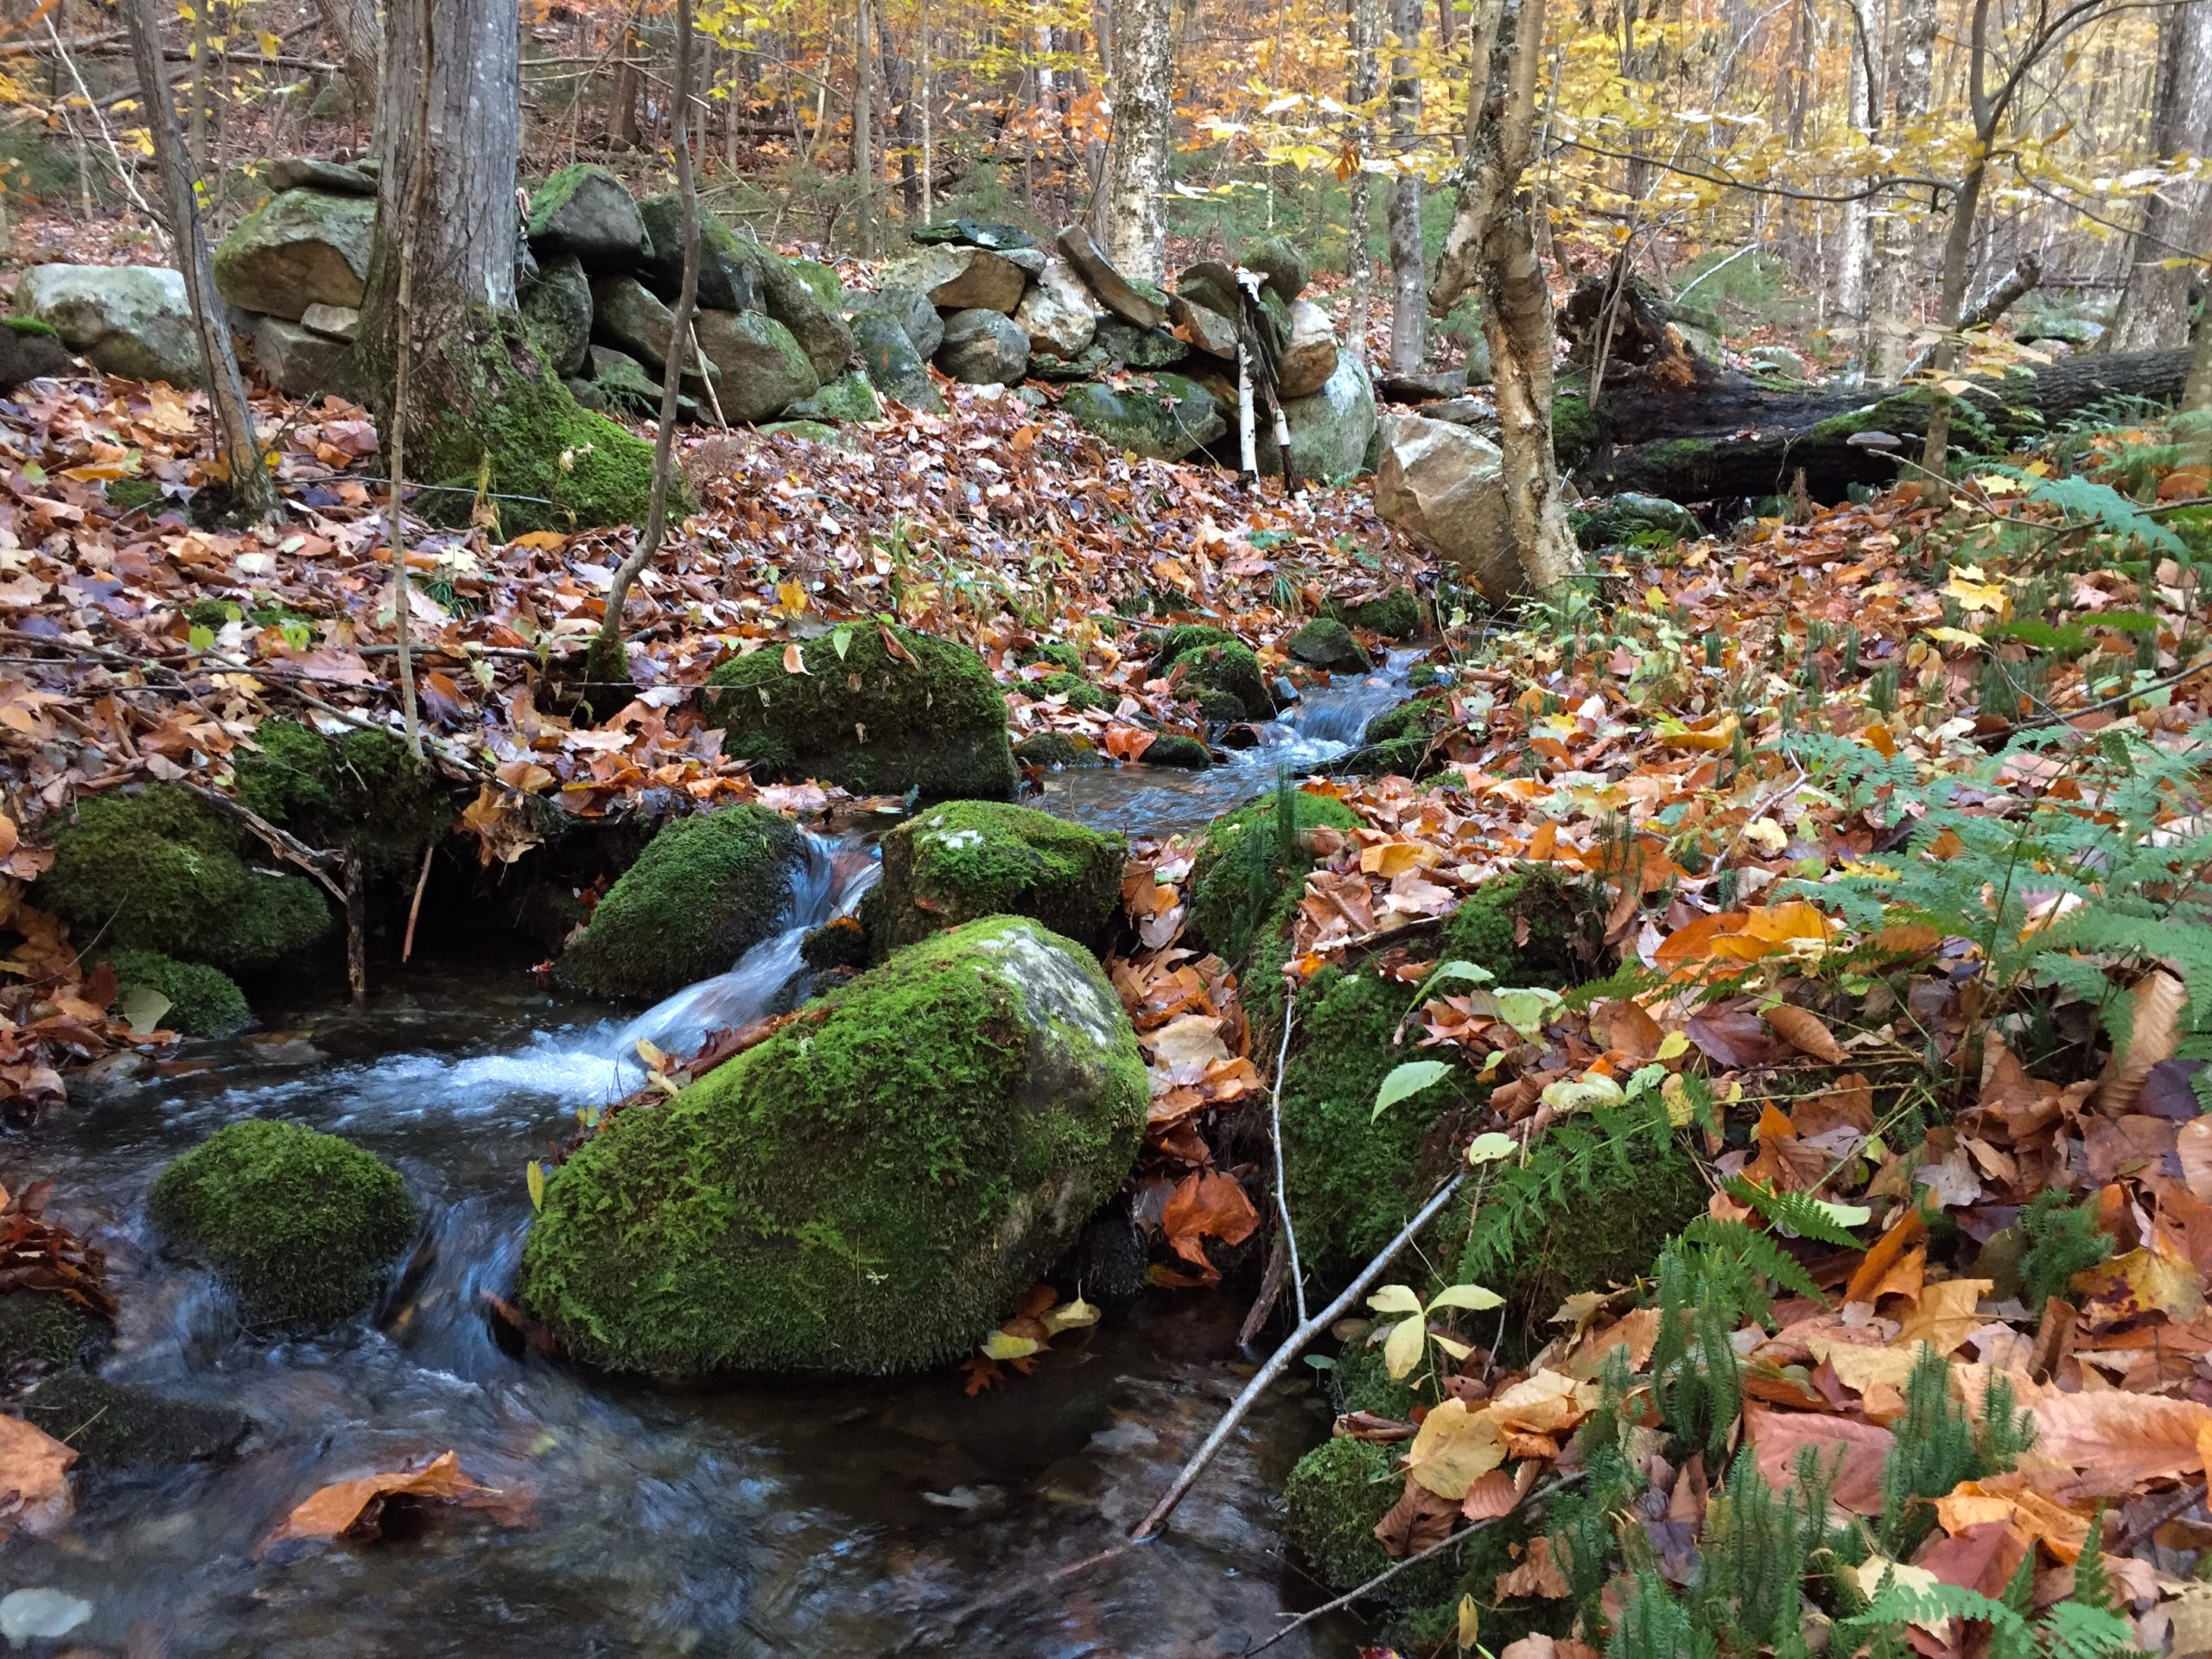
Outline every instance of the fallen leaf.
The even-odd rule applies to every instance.
[[[450,1503],[464,1507],[512,1510],[515,1495],[477,1483],[460,1468],[457,1452],[448,1450],[417,1471],[373,1474],[324,1486],[294,1508],[263,1545],[263,1550],[291,1540],[315,1538],[373,1538],[379,1535],[385,1509],[394,1501]]]
[[[1841,1065],[1847,1058],[1843,1048],[1816,1014],[1803,1008],[1785,1002],[1765,1011],[1764,1019],[1790,1046],[1805,1054],[1831,1065]]]
[[[0,1415],[0,1529],[21,1528],[39,1535],[52,1532],[67,1518],[73,1503],[66,1474],[78,1459],[78,1452],[29,1423],[14,1416]]]

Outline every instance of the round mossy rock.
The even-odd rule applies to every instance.
[[[1364,672],[1373,666],[1370,659],[1343,622],[1324,618],[1307,622],[1291,637],[1285,649],[1295,661],[1310,667],[1328,671]]]
[[[1352,626],[1370,631],[1391,640],[1413,639],[1421,632],[1422,620],[1419,599],[1409,588],[1395,588],[1379,598],[1339,607],[1340,619]]]
[[[168,1008],[156,1020],[157,1025],[192,1037],[217,1038],[232,1035],[252,1023],[252,1015],[245,995],[234,982],[219,969],[200,963],[184,963],[155,951],[122,950],[112,953],[119,1000],[127,1005],[136,992],[150,992],[168,1001]]]
[[[280,718],[263,721],[254,730],[255,750],[238,749],[235,765],[238,799],[259,816],[295,833],[312,847],[342,847],[359,855],[371,875],[414,874],[424,848],[444,836],[457,810],[429,766],[415,759],[397,734],[351,728],[331,737],[298,721]]]
[[[814,778],[864,794],[918,792],[937,798],[1009,799],[1019,781],[1007,737],[1005,698],[981,656],[965,645],[910,631],[861,626],[835,629],[803,646],[804,674],[786,671],[783,652],[771,649],[725,663],[711,673],[704,701],[708,721],[724,729],[724,753],[753,761],[756,779]]]
[[[881,878],[864,900],[861,912],[875,958],[962,924],[992,915],[1022,915],[1095,950],[1116,906],[1127,851],[1125,840],[1024,807],[987,802],[952,802],[933,807],[900,824],[883,838]]]
[[[1217,818],[1208,828],[1192,862],[1189,889],[1191,925],[1200,941],[1230,962],[1241,961],[1249,950],[1256,928],[1283,893],[1300,887],[1314,860],[1304,847],[1277,849],[1275,830],[1276,801],[1269,797]],[[1298,791],[1294,808],[1300,833],[1323,827],[1349,831],[1358,825],[1357,815],[1335,798]]]
[[[1184,734],[1169,733],[1159,735],[1147,746],[1140,758],[1145,765],[1190,771],[1209,769],[1213,764],[1213,753],[1201,739]]]
[[[1183,695],[1200,700],[1203,708],[1210,693],[1233,701],[1236,712],[1227,717],[1266,721],[1274,717],[1275,704],[1255,652],[1230,633],[1199,625],[1183,625],[1168,630],[1148,669],[1154,677],[1177,677]],[[1209,707],[1208,718],[1219,717]]]
[[[1132,1166],[1146,1116],[1149,1089],[1133,1032],[1114,992],[1089,954],[1027,918],[993,918],[934,936],[813,1004],[794,1022],[663,1103],[627,1108],[555,1173],[524,1250],[524,1302],[579,1359],[614,1370],[679,1375],[774,1371],[888,1374],[942,1364],[973,1349],[1069,1245]]]
[[[417,1211],[398,1173],[367,1151],[338,1136],[274,1120],[245,1120],[228,1125],[168,1166],[153,1184],[148,1207],[157,1228],[215,1271],[235,1293],[244,1320],[253,1325],[320,1328],[368,1312],[383,1291],[387,1268],[415,1231]]]
[[[1396,1470],[1392,1449],[1344,1435],[1333,1438],[1304,1455],[1293,1468],[1284,1485],[1284,1533],[1322,1583],[1332,1592],[1349,1591],[1381,1573],[1392,1564],[1373,1529],[1402,1495],[1405,1477]]]
[[[589,994],[654,1001],[728,969],[749,949],[776,931],[788,906],[791,872],[804,856],[801,835],[787,818],[766,808],[741,804],[667,823],[601,899],[588,925],[563,953],[561,976]]]
[[[1076,743],[1073,739],[1060,732],[1044,732],[1033,734],[1013,747],[1017,761],[1026,766],[1055,766],[1064,768],[1101,765],[1096,755]]]

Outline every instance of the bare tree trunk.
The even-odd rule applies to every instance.
[[[2178,262],[2212,241],[2212,185],[2200,179],[2165,185],[2146,204],[2113,324],[2104,342],[2108,349],[2120,353],[2184,345],[2190,332],[2190,289],[2201,268]],[[2160,64],[2150,143],[2153,156],[2162,161],[2212,151],[2212,0],[2193,0],[2164,10],[2159,25]]]
[[[1103,246],[1108,243],[1112,198],[1109,184],[1111,160],[1110,143],[1093,138],[1090,145],[1090,200],[1089,229],[1094,243]],[[1114,0],[1093,0],[1093,34],[1099,62],[1100,84],[1109,100],[1114,94],[1113,83],[1116,60]]]
[[[355,118],[372,121],[378,109],[381,67],[381,28],[374,0],[318,0],[325,29],[334,41],[346,82]]]
[[[146,98],[170,240],[186,284],[216,427],[217,452],[226,473],[231,501],[240,516],[257,523],[274,517],[277,505],[274,484],[264,461],[202,228],[194,180],[187,168],[186,149],[164,65],[155,0],[129,0],[124,9],[137,73]]]
[[[1113,134],[1109,166],[1108,212],[1108,257],[1126,277],[1157,283],[1165,274],[1166,223],[1165,195],[1167,186],[1171,108],[1173,7],[1169,0],[1121,0],[1116,10],[1112,82]]]
[[[1350,180],[1349,268],[1351,317],[1350,345],[1363,362],[1367,359],[1372,306],[1373,263],[1371,254],[1372,175],[1365,169],[1373,147],[1374,126],[1367,108],[1378,93],[1377,48],[1382,22],[1381,0],[1352,0],[1351,13],[1353,64],[1349,89],[1350,102],[1360,112],[1355,130],[1359,166]]]
[[[1904,203],[1893,200],[1877,226],[1870,288],[1866,379],[1880,385],[1894,380],[1911,353],[1912,318],[1918,235],[1901,210]],[[1938,8],[1936,0],[1894,0],[1894,95],[1890,130],[1901,132],[1926,116],[1929,107]]]
[[[2198,411],[2212,410],[2212,326],[2198,328],[2190,368],[2180,406],[2185,410]]]
[[[1395,375],[1418,373],[1426,357],[1427,305],[1425,255],[1421,233],[1421,181],[1417,175],[1402,171],[1394,175],[1386,210],[1395,296],[1389,367]],[[1418,137],[1421,87],[1415,57],[1423,14],[1421,0],[1391,0],[1390,29],[1395,38],[1390,99],[1392,135],[1401,159]]]
[[[914,85],[911,66],[896,54],[887,6],[878,1],[874,6],[879,55],[886,99],[895,111],[895,132],[899,146],[899,167],[902,210],[908,221],[918,221],[922,210],[919,178],[917,168]]]
[[[643,49],[631,22],[626,20],[620,28],[619,52],[610,99],[609,142],[627,149],[638,149],[643,142],[636,108],[641,80],[632,60]]]
[[[1838,322],[1835,332],[1846,338],[1862,373],[1867,340],[1868,302],[1873,252],[1872,204],[1864,198],[1843,203],[1835,293]],[[1847,121],[1861,139],[1871,143],[1879,133],[1883,100],[1872,0],[1846,0],[1850,23]]]
[[[873,125],[874,81],[870,0],[859,0],[855,35],[855,89],[853,112],[853,165],[859,192],[861,254],[865,258],[875,257],[875,178]]]

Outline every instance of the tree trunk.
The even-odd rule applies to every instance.
[[[2181,409],[2192,411],[2212,410],[2212,327],[2205,327],[2198,330],[2180,404]]]
[[[922,210],[919,177],[917,165],[914,86],[911,65],[897,56],[887,8],[878,0],[874,8],[885,99],[895,111],[895,132],[899,146],[901,200],[904,214],[910,222],[919,220]]]
[[[1873,252],[1873,223],[1871,201],[1863,198],[1843,204],[1835,290],[1838,321],[1834,332],[1846,341],[1862,373],[1867,335],[1869,292]],[[1879,134],[1882,99],[1871,0],[1847,0],[1850,27],[1847,119],[1861,141],[1871,144]]]
[[[2164,185],[2146,203],[2114,321],[2106,343],[2112,351],[2125,353],[2180,346],[2190,338],[2190,289],[2202,267],[2173,263],[2201,251],[2212,238],[2212,184],[2199,179]],[[2167,8],[2159,18],[2160,67],[2150,141],[2152,155],[2162,161],[2212,151],[2212,0],[2195,0]]]
[[[1918,233],[1904,212],[1905,202],[1892,199],[1878,222],[1870,285],[1866,378],[1879,385],[1892,382],[1911,353]],[[1938,19],[1937,0],[1895,0],[1892,12],[1894,99],[1888,130],[1900,133],[1927,116],[1932,87],[1935,35]]]
[[[1116,10],[1114,73],[1111,88],[1114,115],[1108,197],[1109,258],[1124,276],[1157,283],[1165,275],[1166,226],[1165,197],[1168,180],[1173,9],[1169,0],[1123,0]]]
[[[1426,355],[1427,307],[1425,257],[1421,232],[1421,181],[1416,174],[1401,171],[1394,175],[1386,208],[1395,296],[1389,365],[1392,373],[1404,376],[1420,372]],[[1395,38],[1390,91],[1391,131],[1399,156],[1402,158],[1418,137],[1421,86],[1415,57],[1423,14],[1421,0],[1390,0],[1390,29]]]
[[[1348,261],[1351,315],[1348,342],[1363,362],[1367,359],[1372,307],[1373,263],[1371,254],[1372,175],[1365,169],[1372,146],[1374,128],[1367,110],[1378,92],[1377,44],[1381,31],[1381,0],[1351,0],[1351,28],[1353,58],[1348,99],[1359,113],[1354,132],[1360,165],[1350,180],[1350,213]]]
[[[228,491],[233,509],[245,519],[257,523],[275,515],[276,493],[263,457],[204,236],[194,181],[188,169],[185,145],[165,70],[156,0],[128,0],[124,9],[137,73],[146,99],[170,241],[186,284],[215,424],[218,454],[228,478]]]
[[[861,224],[861,252],[865,258],[875,257],[875,175],[873,125],[874,82],[869,0],[860,0],[855,33],[855,90],[853,111],[853,167],[859,190],[858,207]]]
[[[642,135],[638,118],[637,102],[641,80],[632,60],[643,49],[632,26],[626,21],[620,31],[619,52],[610,99],[609,142],[620,147],[636,149],[642,144]]]
[[[435,488],[419,504],[428,516],[465,521],[480,484],[507,530],[636,522],[645,515],[651,476],[650,448],[609,421],[582,410],[526,343],[516,310],[516,177],[519,131],[519,73],[517,0],[390,0],[378,131],[381,188],[356,350],[378,419],[388,432],[396,407],[396,372],[400,353],[409,354],[408,447],[413,474]],[[417,100],[427,66],[429,76],[427,117],[418,122]],[[403,250],[411,270],[406,307],[400,306]],[[404,244],[400,232],[410,201],[420,205]]]
[[[353,110],[357,118],[372,121],[378,105],[381,53],[380,25],[374,0],[319,0],[319,9],[326,29],[334,42],[347,85]]]

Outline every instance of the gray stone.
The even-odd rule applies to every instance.
[[[715,368],[712,378],[715,395],[726,420],[734,423],[766,421],[820,389],[820,378],[797,340],[784,325],[762,314],[703,311],[697,315],[696,331],[702,350]]]
[[[1043,273],[1049,257],[1042,250],[1033,248],[1002,250],[997,255],[1016,267],[1033,281]]]
[[[832,314],[842,317],[845,308],[845,295],[834,268],[822,262],[799,257],[785,260],[791,272],[800,279],[820,303]]]
[[[865,372],[853,369],[835,380],[824,384],[813,396],[792,403],[785,413],[792,419],[834,423],[867,423],[882,418],[883,410],[876,392]]]
[[[664,371],[672,346],[674,320],[671,312],[633,276],[599,277],[589,283],[592,308],[591,336],[600,343],[613,346],[639,360],[656,378]],[[696,353],[688,355],[684,372],[696,376],[701,369]]]
[[[306,308],[299,320],[301,326],[312,332],[351,343],[356,337],[361,313],[356,308],[317,303]]]
[[[1065,226],[1056,238],[1055,245],[1106,308],[1139,328],[1157,329],[1166,322],[1165,302],[1122,276],[1099,251],[1081,225]]]
[[[594,344],[588,347],[589,379],[584,383],[592,389],[591,407],[642,420],[658,416],[663,389],[661,378],[632,357],[612,347]]]
[[[1083,383],[1070,389],[1062,404],[1065,413],[1116,448],[1159,460],[1178,461],[1227,434],[1228,421],[1220,401],[1197,383],[1178,374],[1161,373],[1144,377],[1119,388],[1099,382]]]
[[[1306,257],[1286,237],[1275,236],[1243,252],[1238,262],[1245,268],[1260,273],[1266,287],[1287,303],[1295,302],[1304,291],[1310,277]]]
[[[944,319],[925,293],[907,284],[885,283],[871,295],[860,296],[855,307],[855,336],[858,319],[864,312],[880,312],[895,319],[907,335],[916,353],[925,360],[933,356],[944,339]]]
[[[1747,355],[1747,365],[1755,372],[1796,380],[1804,380],[1807,376],[1807,365],[1804,359],[1794,350],[1778,344],[1755,347]]]
[[[1237,356],[1238,330],[1232,318],[1179,293],[1170,296],[1168,307],[1175,336],[1201,352],[1225,362],[1234,363]]]
[[[1203,307],[1225,318],[1233,319],[1241,313],[1241,289],[1231,270],[1218,261],[1201,261],[1185,268],[1176,279],[1176,291],[1188,302]]]
[[[1705,534],[1703,525],[1688,508],[1666,498],[1626,491],[1598,504],[1575,518],[1578,538],[1585,547],[1595,549],[1635,542],[1694,540]]]
[[[1503,604],[1522,588],[1521,573],[1508,541],[1500,453],[1497,444],[1462,426],[1410,414],[1394,414],[1382,419],[1375,492],[1376,512],[1386,521],[1402,528],[1445,557],[1492,604]]]
[[[999,251],[1034,248],[1035,238],[1016,226],[1001,222],[982,221],[963,217],[937,222],[912,232],[909,238],[918,245],[960,245]]]
[[[1013,313],[1014,321],[1027,334],[1033,353],[1067,359],[1079,356],[1092,342],[1103,311],[1079,277],[1063,259],[1047,260],[1036,281],[1026,291]]]
[[[73,372],[74,359],[68,347],[57,334],[30,319],[7,319],[5,327],[0,327],[0,391],[10,391],[31,378],[67,375]]]
[[[0,1635],[12,1646],[23,1646],[35,1641],[52,1641],[66,1637],[93,1615],[93,1604],[57,1589],[41,1586],[14,1590],[0,1599]]]
[[[302,188],[333,194],[372,197],[377,195],[378,186],[375,175],[361,168],[312,157],[287,157],[271,162],[266,178],[267,188],[276,193]]]
[[[203,378],[200,349],[181,272],[164,267],[48,264],[32,268],[21,278],[16,300],[21,311],[52,327],[67,346],[106,372],[127,378],[164,380],[181,387],[197,387]]]
[[[878,392],[912,409],[932,413],[941,412],[944,405],[925,363],[906,330],[889,311],[870,308],[856,315],[853,326],[856,348],[868,379]]]
[[[1332,321],[1327,313],[1312,301],[1298,300],[1289,308],[1290,340],[1278,360],[1278,388],[1286,399],[1300,399],[1319,392],[1337,372],[1339,355]]]
[[[1355,353],[1339,353],[1334,372],[1320,389],[1304,397],[1287,399],[1283,412],[1290,431],[1292,457],[1303,480],[1326,483],[1360,472],[1377,429],[1376,409],[1368,371]],[[1279,458],[1273,444],[1263,441],[1257,446],[1262,473],[1272,474],[1280,470]]]
[[[995,252],[961,245],[944,245],[921,249],[887,267],[881,274],[885,282],[914,288],[924,293],[936,307],[947,311],[982,308],[1009,315],[1021,300],[1027,276],[1020,268]]]
[[[1141,329],[1117,316],[1109,316],[1099,323],[1095,342],[1111,361],[1137,370],[1160,369],[1179,364],[1190,355],[1190,345],[1161,329]]]
[[[581,261],[574,255],[552,256],[539,265],[536,279],[522,294],[519,309],[524,330],[537,353],[556,372],[566,376],[580,373],[588,360],[594,314],[592,283]]]
[[[575,255],[592,270],[626,270],[642,264],[652,251],[637,204],[623,184],[606,168],[592,163],[577,163],[554,173],[533,192],[528,231],[531,245],[540,258],[565,253]]]
[[[760,308],[760,245],[702,207],[699,222],[700,253],[696,304],[702,308],[743,312]],[[643,270],[661,295],[672,300],[680,289],[683,260],[682,197],[672,191],[639,203],[639,211],[652,248]]]
[[[330,393],[359,404],[365,397],[365,389],[355,368],[351,345],[276,316],[258,316],[249,338],[251,359],[263,379],[289,395],[305,398]]]
[[[760,287],[763,309],[791,334],[812,367],[817,382],[834,378],[844,370],[853,353],[853,337],[839,310],[825,305],[792,264],[770,249],[760,249]]]
[[[936,356],[937,365],[952,379],[973,385],[1008,385],[1019,383],[1027,370],[1030,349],[1027,335],[1008,317],[999,310],[977,307],[957,311],[947,318],[944,342]]]
[[[358,308],[363,298],[377,203],[371,198],[296,188],[280,193],[238,223],[216,250],[213,261],[218,288],[226,300],[244,308],[296,321],[310,303]]]
[[[1483,427],[1496,429],[1496,409],[1472,397],[1458,397],[1421,405],[1418,412],[1425,417],[1470,427]]]

